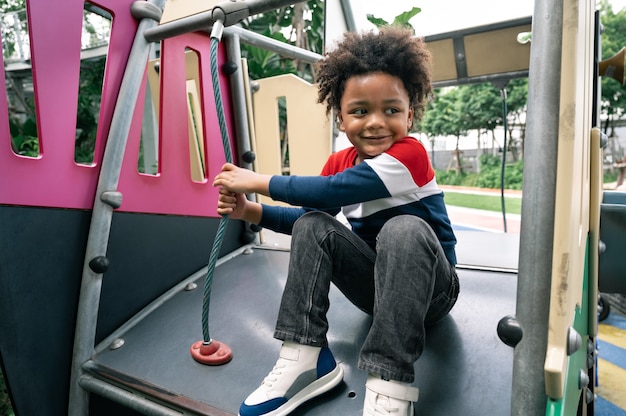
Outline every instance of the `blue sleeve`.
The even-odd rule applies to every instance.
[[[269,188],[271,199],[286,202],[292,205],[306,206],[321,209],[335,208],[372,200],[389,197],[390,193],[381,179],[365,162],[331,176],[273,176],[270,181]]]
[[[298,218],[306,212],[304,208],[296,207],[273,206],[264,204],[262,206],[262,216],[259,225],[270,230],[286,234],[291,234],[293,225]]]
[[[261,221],[259,223],[260,226],[271,230],[277,232],[290,235],[292,232],[293,225],[298,218],[307,212],[312,210],[310,208],[294,207],[275,206],[263,204]],[[334,209],[330,210],[324,210],[334,216],[338,214],[339,209]]]

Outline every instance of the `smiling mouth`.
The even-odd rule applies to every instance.
[[[363,137],[364,140],[380,140],[385,139],[390,137],[389,135],[386,135],[382,136],[371,136]]]

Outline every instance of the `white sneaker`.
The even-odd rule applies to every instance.
[[[413,402],[418,401],[419,390],[407,383],[400,382],[391,380],[387,381],[372,375],[368,375],[366,386],[366,391],[364,403],[363,416],[378,416],[383,415],[406,416],[414,416],[414,411]]]
[[[329,348],[312,347],[292,342],[285,342],[281,348],[279,358],[273,369],[263,381],[261,385],[246,398],[239,410],[239,416],[281,416],[286,415],[305,402],[328,391],[339,384],[343,378],[343,370],[336,362]]]

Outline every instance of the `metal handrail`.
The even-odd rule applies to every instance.
[[[93,354],[103,274],[109,266],[106,256],[113,210],[121,205],[122,195],[117,190],[124,153],[133,116],[133,111],[140,90],[151,45],[142,34],[146,29],[158,23],[152,18],[146,17],[141,19],[135,36],[122,82],[115,110],[112,119],[104,154],[94,202],[85,255],[79,299],[70,380],[70,394],[68,415],[88,415],[88,394],[79,386],[79,380],[83,373],[83,365]],[[165,0],[151,0],[140,3],[162,11]]]

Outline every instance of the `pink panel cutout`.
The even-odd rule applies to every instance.
[[[27,0],[33,81],[35,96],[41,155],[36,159],[17,156],[10,149],[10,135],[0,139],[6,142],[0,151],[0,204],[7,204],[88,209],[92,207],[104,145],[123,71],[138,24],[130,14],[130,6],[133,0],[105,0],[92,2],[106,9],[114,16],[110,50],[105,77],[97,143],[93,166],[78,165],[74,161],[74,144],[75,140],[83,8],[84,0],[64,0],[63,7],[48,0]]]
[[[212,178],[218,173],[225,162],[225,158],[211,80],[210,65],[210,40],[206,34],[192,33],[166,40],[162,43],[160,72],[161,80],[161,99],[159,121],[160,144],[159,159],[159,174],[155,176],[139,174],[137,170],[137,161],[139,149],[139,126],[131,135],[122,170],[119,186],[119,190],[125,196],[120,211],[142,212],[216,217],[217,189],[212,187]],[[190,169],[186,83],[185,48],[193,49],[197,53],[200,65],[201,81],[201,97],[207,166],[207,181],[200,183],[192,181]],[[220,74],[220,84],[228,125],[232,125],[230,113],[231,104],[227,81],[227,76]],[[219,47],[219,63],[224,61],[224,49]],[[140,102],[137,108],[142,108]]]

